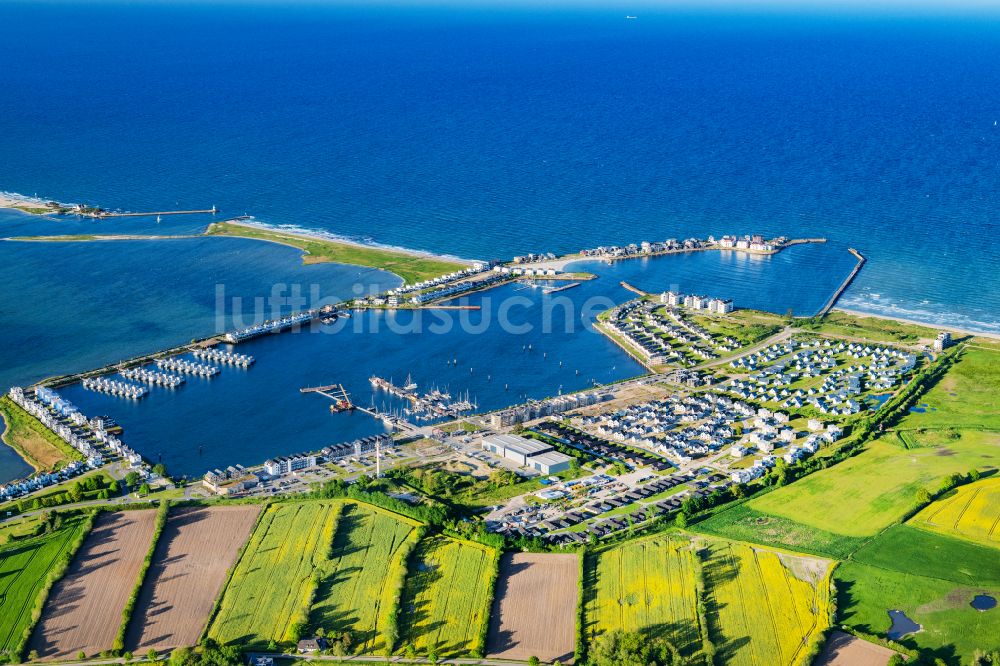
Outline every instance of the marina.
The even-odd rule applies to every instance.
[[[697,253],[662,259],[587,267],[599,276],[570,290],[548,294],[542,289],[516,290],[521,286],[511,281],[443,304],[464,306],[459,310],[355,310],[353,324],[328,335],[264,336],[268,330],[289,330],[294,317],[281,318],[257,328],[240,343],[257,362],[252,383],[239,374],[218,372],[218,366],[199,363],[216,371],[212,382],[186,382],[183,391],[161,392],[155,401],[125,401],[83,389],[78,374],[59,378],[60,390],[91,413],[109,413],[127,429],[131,443],[149,459],[162,461],[176,474],[197,474],[218,465],[258,463],[271,456],[375,434],[390,428],[410,432],[416,424],[431,424],[451,416],[497,410],[641,374],[645,370],[607,338],[596,333],[582,306],[591,299],[622,303],[633,295],[618,285],[621,280],[657,292],[667,280],[679,280],[691,289],[705,290],[709,284],[751,306],[783,310],[790,302],[798,312],[816,311],[839,278],[836,273],[812,272],[803,279],[789,279],[790,271],[798,275],[795,257],[819,255],[835,270],[840,254],[823,245],[800,245],[778,255],[741,259],[718,253]],[[333,376],[349,396],[354,409],[315,409],[301,387],[331,386]],[[373,388],[370,377],[390,378],[401,368],[408,368],[412,378],[394,385],[422,402]],[[193,351],[190,346],[179,346],[168,352],[140,355],[126,366],[162,361],[191,363],[182,357]],[[510,328],[498,325],[503,302],[514,294],[531,302],[531,307],[509,310]],[[432,334],[420,333],[442,317],[451,317],[451,325]],[[302,312],[301,322],[332,313],[333,308]],[[557,305],[555,326],[550,319],[556,302],[567,308],[572,320],[563,322],[562,310]],[[159,366],[157,371],[178,375],[187,374]],[[219,410],[225,410],[230,418],[218,419]],[[199,423],[196,434],[190,430],[190,423]],[[417,385],[439,389],[417,391]]]

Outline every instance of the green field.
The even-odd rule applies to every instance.
[[[887,530],[856,552],[851,559],[857,562],[886,569],[892,569],[919,576],[953,581],[958,584],[1000,587],[1000,551],[995,548],[931,532],[907,525],[897,525]]]
[[[466,656],[483,652],[486,647],[480,643],[489,617],[491,582],[496,576],[498,557],[496,550],[477,544],[439,536],[423,540],[415,553],[413,566],[407,579],[399,613],[401,620],[402,643],[412,645],[421,655],[433,646],[441,656]]]
[[[38,598],[48,579],[50,572],[58,570],[60,562],[67,563],[81,542],[89,522],[85,515],[66,515],[60,527],[52,531],[35,536],[30,535],[42,527],[38,519],[27,520],[22,529],[6,531],[5,538],[9,540],[0,550],[0,654],[6,651],[19,648],[27,630],[34,624],[33,612],[37,605]]]
[[[984,349],[970,348],[963,351],[959,361],[952,367],[943,379],[918,401],[918,408],[925,410],[909,414],[899,428],[908,430],[935,429],[984,429],[1000,432],[1000,409],[996,408],[1000,392],[1000,352]]]
[[[951,490],[912,518],[909,523],[919,527],[989,545],[1000,547],[1000,478],[990,478]]]
[[[840,559],[845,559],[864,543],[864,539],[831,532],[781,516],[768,514],[752,509],[748,503],[742,503],[723,510],[691,527],[693,531],[736,540],[757,543],[786,549]]]
[[[688,538],[662,536],[654,538],[630,541],[612,548],[601,550],[588,557],[585,578],[588,582],[585,604],[585,635],[591,640],[602,633],[618,629],[630,632],[642,632],[651,637],[666,637],[684,654],[691,654],[700,650],[700,641],[695,572],[697,567],[695,549]]]
[[[828,625],[829,609],[828,562],[779,554],[742,544],[712,541],[708,546],[708,554],[703,566],[707,589],[707,625],[716,649],[716,662],[733,666],[788,665],[802,663],[809,650],[809,645]]]
[[[301,249],[305,253],[304,262],[308,264],[331,262],[376,268],[394,273],[400,277],[409,285],[466,268],[463,264],[407,252],[334,241],[306,235],[266,229],[231,223],[214,223],[205,231],[206,235],[220,235],[250,238],[288,245]]]
[[[839,623],[884,636],[891,626],[888,610],[902,610],[908,617],[922,626],[922,630],[898,641],[910,647],[932,650],[950,666],[966,664],[976,649],[994,649],[1000,646],[1000,614],[996,610],[980,612],[968,605],[975,594],[988,593],[1000,600],[1000,586],[966,585],[945,579],[926,577],[854,562],[846,562],[836,568],[835,581],[838,593]],[[911,556],[902,558],[909,562],[920,554],[914,551]]]
[[[398,597],[398,585],[402,584],[406,565],[405,556],[417,537],[418,522],[366,505],[350,503],[345,506],[333,544],[331,560],[325,576],[320,581],[310,615],[310,626],[316,629],[322,627],[326,633],[350,631],[353,653],[385,653],[388,649],[385,634]]]
[[[1000,599],[1000,551],[994,547],[916,527],[925,524],[927,517],[941,513],[939,504],[948,507],[963,507],[964,503],[951,500],[971,498],[982,482],[954,490],[943,502],[934,502],[905,525],[894,526],[860,548],[849,561],[838,567],[835,577],[838,591],[839,621],[869,633],[885,635],[891,625],[887,610],[900,610],[922,626],[922,631],[899,640],[906,646],[933,652],[934,656],[954,665],[966,663],[976,649],[993,649],[1000,646],[1000,616],[994,611],[978,612],[969,605],[975,595],[985,593]]]
[[[875,441],[862,453],[749,502],[749,508],[761,513],[779,516],[833,533],[859,537],[872,536],[901,518],[917,506],[916,493],[921,489],[935,492],[948,475],[966,473],[971,469],[992,467],[1000,460],[1000,433],[962,431],[943,442],[929,435],[914,435],[920,446],[911,450],[888,442],[885,438]]]
[[[820,333],[825,333],[882,342],[894,342],[915,343],[922,339],[934,339],[939,330],[922,326],[875,317],[859,316],[834,310],[821,319],[812,318],[796,320],[795,326],[802,329]]]
[[[314,578],[330,565],[330,554],[342,502],[302,502],[269,506],[261,518],[233,572],[208,632],[209,637],[221,643],[230,643],[245,646],[263,645],[274,639],[277,643],[292,641],[296,618],[304,621],[310,600],[308,592]]]

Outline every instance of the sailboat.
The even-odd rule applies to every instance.
[[[418,386],[413,380],[411,374],[407,374],[406,382],[403,388],[408,391],[414,391]]]

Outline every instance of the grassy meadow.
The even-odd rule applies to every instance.
[[[784,555],[743,544],[711,541],[703,565],[707,591],[707,626],[716,650],[716,662],[734,666],[756,666],[762,664],[787,665],[800,663],[808,652],[810,644],[828,625],[829,610],[828,561]]]
[[[908,522],[913,525],[940,533],[959,537],[980,543],[1000,547],[1000,478],[988,478],[969,485],[961,486],[947,493],[922,510]]]
[[[230,643],[242,646],[262,646],[273,640],[278,643],[292,641],[293,623],[306,621],[314,581],[330,563],[331,549],[342,506],[341,502],[302,502],[270,505],[261,518],[233,572],[208,631],[208,636],[220,643]]]
[[[498,551],[485,546],[440,536],[423,539],[414,556],[414,564],[409,573],[400,606],[402,642],[413,646],[419,654],[424,654],[433,646],[441,656],[464,656],[483,652],[486,648],[481,643],[488,621],[491,599],[492,582],[496,576],[498,561]]]
[[[85,516],[78,514],[64,516],[61,526],[51,531],[34,535],[42,529],[41,521],[35,518],[4,531],[5,545],[0,546],[0,653],[20,648],[27,631],[34,625],[33,612],[38,605],[39,596],[45,586],[51,571],[57,569],[60,560],[68,561],[79,545],[89,523]]]
[[[700,647],[699,623],[697,609],[695,550],[690,540],[682,537],[661,536],[653,538],[631,541],[588,555],[585,578],[589,586],[585,598],[585,635],[589,639],[616,629],[667,638],[685,654],[696,652]]]
[[[948,664],[965,664],[977,649],[994,649],[1000,646],[1000,614],[995,611],[979,612],[969,604],[977,594],[988,594],[1000,600],[1000,550],[904,525],[899,525],[888,530],[856,553],[852,561],[841,564],[835,574],[840,622],[867,632],[884,635],[892,625],[887,611],[900,610],[923,627],[921,631],[902,638],[899,642],[911,647],[931,650]]]
[[[900,429],[915,431],[919,435],[921,430],[956,430],[967,429],[1000,431],[1000,411],[997,407],[1000,390],[1000,352],[981,348],[968,348],[962,352],[961,358],[949,371],[943,379],[918,401],[918,408],[923,412],[911,412],[900,425]]]
[[[332,547],[329,565],[319,583],[309,617],[310,627],[321,628],[328,633],[350,631],[353,652],[361,654],[384,653],[391,649],[386,633],[396,633],[391,627],[401,585],[406,573],[406,557],[417,539],[419,523],[368,505],[349,503],[344,508]]]
[[[1000,434],[966,431],[947,441],[936,441],[925,435],[915,435],[920,446],[909,450],[884,438],[874,441],[860,454],[749,502],[749,508],[761,513],[779,516],[833,533],[856,537],[872,536],[900,519],[917,506],[917,491],[924,489],[934,492],[950,474],[966,474],[970,469],[992,466],[1000,459]]]
[[[778,515],[764,513],[751,508],[750,503],[741,503],[724,509],[691,527],[694,531],[710,535],[765,545],[844,560],[864,543],[865,539],[831,532]]]
[[[259,228],[243,225],[223,222],[210,225],[205,235],[236,236],[274,242],[299,248],[305,253],[303,260],[306,264],[331,262],[376,268],[394,273],[400,277],[409,285],[465,268],[464,264],[396,250],[335,241],[307,235]]]

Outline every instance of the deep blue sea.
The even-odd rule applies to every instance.
[[[673,285],[736,298],[738,304],[810,313],[851,268],[847,247],[857,247],[871,260],[839,304],[851,308],[983,330],[1000,330],[1000,254],[995,248],[1000,175],[1000,22],[996,16],[919,16],[639,9],[346,5],[0,2],[0,189],[131,210],[219,206],[225,214],[250,213],[267,222],[327,230],[350,237],[476,258],[652,239],[749,232],[830,238],[828,246],[791,250],[761,264],[720,257],[686,257],[627,278],[650,289]],[[350,294],[355,283],[389,286],[391,277],[339,267],[300,267],[295,251],[248,242],[208,240],[58,246],[0,243],[0,386],[27,382],[177,343],[216,330],[216,285],[248,299],[267,294],[275,283],[317,284],[330,297]],[[0,235],[94,232],[185,233],[199,230],[209,219],[51,222],[0,212]],[[171,446],[197,446],[184,426],[204,419],[180,394],[162,414],[129,428],[153,440],[136,448],[171,455],[150,431],[168,431]],[[326,365],[316,375],[366,378],[387,337],[315,336],[352,361],[351,370]],[[391,356],[396,375],[432,359],[434,344],[409,342]],[[260,363],[240,386],[263,386],[268,364]],[[506,350],[501,338],[475,349],[486,360]],[[505,402],[485,388],[470,384],[484,405]],[[355,428],[324,430],[325,444],[347,437]],[[605,360],[625,374],[629,365],[611,348]],[[610,274],[583,289],[603,289],[625,277]],[[155,412],[167,400],[154,396],[136,410]],[[297,382],[314,376],[274,361]],[[551,394],[556,376],[538,379],[541,395]],[[193,473],[204,471],[181,456],[170,461]],[[274,453],[306,448],[286,439]],[[271,454],[257,448],[249,463]],[[0,459],[0,480],[12,468]]]

